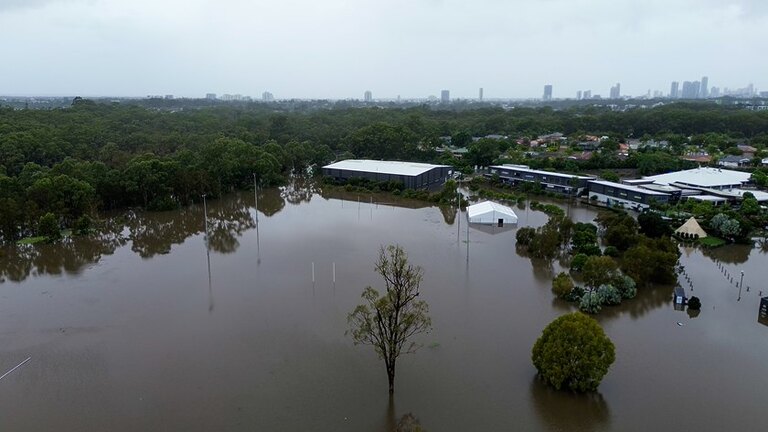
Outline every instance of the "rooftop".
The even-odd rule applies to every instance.
[[[532,169],[525,165],[507,164],[499,165],[491,166],[488,168],[503,169],[514,169],[518,171],[532,173],[532,174],[549,175],[561,177],[573,178],[577,178],[581,180],[590,180],[596,178],[593,176],[583,176],[572,174],[554,172]]]
[[[631,185],[601,180],[593,180],[588,183],[593,184],[599,184],[604,186],[613,187],[618,189],[640,193],[647,195],[668,196],[668,193],[659,192]]]
[[[323,167],[329,169],[337,169],[361,172],[374,172],[395,175],[417,176],[437,167],[450,168],[446,165],[437,165],[413,162],[366,160],[350,159],[337,162]]]
[[[514,211],[510,208],[494,202],[489,201],[485,201],[477,204],[471,205],[467,207],[467,213],[469,218],[472,218],[478,215],[483,214],[489,212],[495,212],[517,217]]]
[[[714,187],[728,185],[735,185],[748,182],[750,178],[751,173],[715,168],[703,167],[693,169],[645,177],[644,179],[653,180],[654,183],[668,185],[672,183],[678,183],[703,187]]]

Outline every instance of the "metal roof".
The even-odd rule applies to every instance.
[[[572,174],[561,173],[541,170],[531,169],[526,165],[506,164],[501,165],[497,165],[491,166],[488,168],[499,169],[511,169],[516,170],[522,172],[526,172],[534,174],[549,175],[557,177],[572,178],[577,178],[581,180],[588,180],[595,179],[595,176],[583,176]]]
[[[678,183],[702,187],[717,187],[731,185],[736,185],[748,182],[751,174],[745,172],[707,167],[702,167],[693,169],[652,176],[642,177],[645,179],[653,180],[655,183],[660,184],[668,185],[672,183]]]
[[[393,161],[365,160],[363,159],[349,159],[330,164],[323,167],[325,169],[337,169],[360,172],[370,172],[396,175],[417,176],[435,168],[451,168],[446,165],[437,165],[413,162]]]
[[[609,187],[613,187],[618,189],[640,193],[647,195],[668,196],[670,193],[659,192],[635,186],[607,181],[601,180],[594,180],[588,182],[591,184],[598,184]]]

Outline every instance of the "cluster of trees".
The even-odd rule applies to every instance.
[[[41,217],[52,214],[61,226],[73,227],[82,216],[92,216],[99,210],[139,206],[151,209],[167,209],[198,200],[203,193],[214,196],[252,184],[254,173],[261,184],[275,184],[292,172],[304,172],[305,167],[345,158],[402,159],[448,163],[468,173],[473,165],[489,165],[515,146],[514,138],[557,131],[576,136],[586,131],[620,137],[650,135],[701,136],[701,141],[722,147],[732,143],[715,140],[716,134],[747,138],[760,144],[768,132],[768,114],[711,105],[676,104],[656,109],[615,112],[590,106],[557,111],[545,107],[509,110],[493,107],[462,111],[444,111],[425,106],[385,109],[329,105],[330,109],[298,103],[283,105],[250,104],[214,107],[194,107],[171,110],[166,107],[147,108],[125,104],[99,104],[78,98],[71,107],[46,110],[18,110],[0,107],[0,234],[5,241],[37,233]],[[531,159],[527,164],[576,172],[587,169],[635,167],[645,174],[682,168],[687,164],[668,152],[647,151],[620,160],[610,152],[598,152],[590,161]],[[456,145],[467,145],[470,151],[462,160],[435,150],[444,144],[443,136],[451,136]],[[514,139],[482,139],[473,142],[472,137],[502,133]]]

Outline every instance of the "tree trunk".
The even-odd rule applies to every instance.
[[[388,367],[387,368],[388,379],[389,385],[389,392],[390,396],[393,395],[394,391],[395,369],[394,362]]]

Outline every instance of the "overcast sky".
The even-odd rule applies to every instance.
[[[759,89],[768,90],[768,0],[256,0],[0,0],[0,95],[145,96],[151,94],[202,97],[208,92],[259,96],[266,89],[279,98],[362,98],[364,90],[372,90],[374,98],[439,96],[440,89],[450,89],[452,97],[477,97],[478,87],[485,88],[485,98],[540,97],[545,83],[552,83],[555,97],[572,97],[582,88],[607,97],[611,85],[620,81],[623,94],[644,94],[648,89],[669,92],[670,81],[697,80],[707,74],[710,86],[744,87],[751,82]]]

